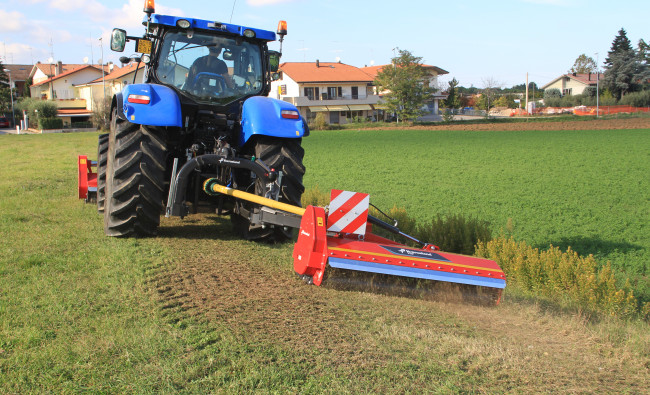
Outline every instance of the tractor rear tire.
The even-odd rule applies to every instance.
[[[301,139],[292,139],[263,136],[259,136],[255,142],[253,154],[270,168],[283,172],[279,197],[278,201],[301,207],[301,197],[305,189],[302,182],[305,172],[305,168],[303,164],[304,150],[301,146]],[[233,213],[231,217],[235,231],[246,240],[276,242],[283,242],[291,238],[293,233],[292,229],[286,230],[280,226],[261,228],[253,228],[249,220]],[[264,195],[264,186],[258,179],[255,183],[254,193],[260,196]],[[243,204],[247,211],[251,209],[250,204],[238,202],[238,204]]]
[[[106,181],[106,172],[108,148],[109,133],[99,135],[98,140],[97,169],[97,205],[98,213],[102,214],[104,211],[105,191]]]
[[[154,127],[134,124],[124,120],[113,119],[109,140],[107,157],[104,209],[104,229],[106,235],[121,237],[138,237],[155,235],[160,222],[160,216],[163,210],[163,205],[165,184],[164,180],[167,148],[164,141]]]

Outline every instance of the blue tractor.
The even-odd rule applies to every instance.
[[[301,139],[309,134],[307,126],[296,107],[289,103],[267,97],[273,79],[277,80],[282,41],[286,32],[286,22],[280,21],[277,33],[280,38],[280,52],[269,50],[267,44],[277,39],[274,32],[213,21],[155,14],[153,0],[145,1],[145,34],[140,37],[130,37],[123,29],[113,29],[110,48],[121,53],[129,41],[135,42],[136,55],[119,59],[124,63],[134,61],[145,66],[135,81],[112,98],[110,132],[99,136],[97,175],[97,203],[99,212],[103,213],[105,233],[110,236],[155,236],[162,214],[184,217],[191,213],[210,211],[230,216],[235,231],[248,240],[282,241],[290,237],[292,228],[299,227],[300,217],[250,202],[222,195],[213,196],[204,191],[203,183],[209,179],[227,187],[298,206],[304,189],[302,182],[305,171]]]

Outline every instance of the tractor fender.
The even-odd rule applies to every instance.
[[[124,114],[123,109],[123,99],[122,92],[119,92],[113,97],[111,105],[111,113],[109,114],[113,114],[113,108],[117,108],[116,114],[118,118],[125,121],[127,120]]]
[[[261,135],[285,138],[301,138],[309,135],[309,130],[306,123],[294,105],[287,102],[267,97],[259,96],[255,96],[246,100],[243,105],[241,122],[242,132],[240,136],[240,146],[243,146],[253,135]],[[291,114],[297,114],[297,118],[288,118],[282,116],[282,111],[291,111]]]
[[[122,108],[117,107],[119,112],[127,120],[132,123],[155,126],[171,126],[182,127],[182,122],[181,107],[179,98],[175,91],[167,86],[155,84],[132,84],[126,86],[121,93],[121,101]]]

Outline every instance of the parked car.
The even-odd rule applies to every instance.
[[[5,117],[0,117],[0,128],[6,128],[10,127],[10,123],[8,119]]]

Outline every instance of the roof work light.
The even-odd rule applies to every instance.
[[[145,0],[144,9],[143,11],[148,14],[150,14],[155,13],[155,1],[153,0]]]

